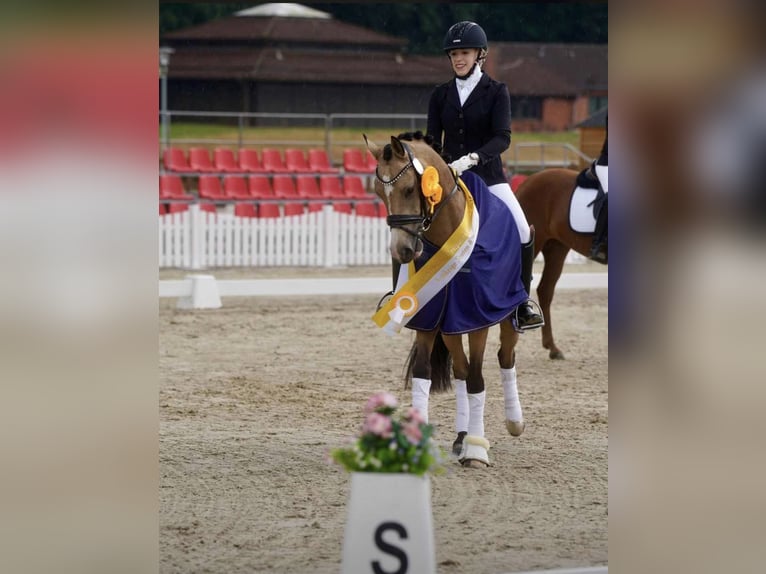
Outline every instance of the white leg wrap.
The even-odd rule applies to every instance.
[[[469,435],[480,437],[484,437],[484,408],[486,391],[482,391],[481,393],[467,394],[469,409],[468,434]]]
[[[428,422],[428,409],[431,381],[427,379],[417,378],[413,377],[412,382],[412,406],[418,410],[424,418],[426,423]]]
[[[468,398],[465,380],[455,379],[456,408],[455,429],[456,433],[464,432],[468,432],[469,412],[469,407]]]
[[[490,447],[490,443],[486,438],[469,435],[465,437],[464,442],[463,450],[459,459],[461,463],[471,460],[477,460],[488,465],[489,463],[488,451]]]
[[[523,433],[524,427],[522,410],[518,394],[516,371],[515,366],[510,369],[500,369],[504,395],[506,426],[509,433],[513,436],[518,436]]]
[[[511,189],[509,184],[505,183],[491,185],[489,188],[490,192],[504,202],[511,212],[519,232],[521,243],[525,244],[529,242],[531,236],[528,222],[517,198]]]

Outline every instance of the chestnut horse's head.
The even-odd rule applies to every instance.
[[[385,204],[389,214],[387,221],[392,230],[390,248],[392,258],[401,263],[407,263],[418,257],[423,251],[423,236],[438,245],[448,237],[451,230],[443,230],[438,226],[431,225],[446,199],[456,190],[456,179],[445,162],[433,148],[422,140],[403,141],[392,135],[390,144],[380,147],[363,136],[368,148],[377,161],[375,177],[375,192]]]

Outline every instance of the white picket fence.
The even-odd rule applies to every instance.
[[[188,211],[159,215],[159,266],[190,269],[202,269],[218,267],[310,266],[319,267],[370,265],[385,265],[391,262],[388,248],[390,233],[385,218],[335,212],[329,204],[320,211],[276,218],[255,218],[239,217],[229,213],[213,213],[200,210],[198,205],[191,205]],[[569,252],[567,263],[586,261],[580,254]]]

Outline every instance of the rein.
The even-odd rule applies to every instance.
[[[455,184],[447,196],[441,201],[436,206],[433,214],[429,215],[425,202],[425,197],[420,193],[421,213],[416,215],[388,215],[386,220],[389,227],[401,229],[419,239],[422,239],[423,233],[427,232],[433,222],[446,202],[454,195],[458,188],[458,180],[453,171],[455,179]],[[420,161],[414,157],[409,146],[402,144],[409,158],[409,162],[390,180],[384,180],[380,175],[376,166],[375,176],[377,180],[385,186],[390,186],[400,179],[408,169],[413,168],[416,173],[417,187],[421,188],[421,175],[423,172],[423,167]],[[418,226],[414,232],[406,226],[416,225]]]

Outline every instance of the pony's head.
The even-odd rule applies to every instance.
[[[446,198],[455,180],[448,166],[435,150],[422,139],[406,140],[402,137],[392,136],[389,144],[381,147],[369,140],[365,134],[364,138],[368,148],[377,161],[374,189],[379,198],[385,203],[389,214],[387,221],[392,230],[390,248],[392,258],[401,263],[407,263],[418,257],[423,251],[422,236],[429,231],[432,219],[441,202]]]

